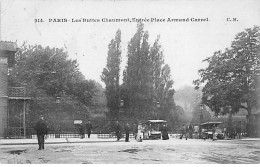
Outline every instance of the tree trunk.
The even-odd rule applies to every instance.
[[[232,134],[233,130],[232,119],[232,110],[229,110],[228,121],[228,126],[227,131],[229,135],[227,136],[230,137],[232,138],[233,137]]]

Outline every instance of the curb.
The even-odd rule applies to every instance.
[[[121,141],[76,141],[72,142],[74,141],[68,142],[46,142],[43,144],[61,144],[76,143],[101,143],[116,142],[124,142],[123,140]],[[2,145],[34,145],[39,143],[3,143],[1,145],[0,143],[0,147]]]

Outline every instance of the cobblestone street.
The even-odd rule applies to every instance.
[[[89,142],[73,143],[47,144],[46,143],[45,150],[37,150],[38,146],[35,144],[13,145],[0,145],[1,150],[0,155],[0,163],[5,164],[84,164],[149,164],[196,164],[198,163],[203,164],[260,164],[260,140],[217,140],[219,141],[193,139],[183,140],[172,138],[166,141],[162,140],[146,140],[142,142],[136,142],[134,139],[127,143],[123,141],[117,142],[97,142],[87,143]]]

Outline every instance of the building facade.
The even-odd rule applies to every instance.
[[[16,43],[10,42],[0,42],[0,138],[14,137],[17,138],[26,138],[26,128],[25,124],[27,105],[27,101],[31,99],[25,96],[25,87],[10,87],[8,84],[8,79],[9,75],[8,73],[9,69],[13,67],[15,60],[15,54],[18,49]],[[20,124],[15,126],[15,125],[10,124],[11,120],[15,119],[18,116]],[[11,115],[10,112],[12,108]]]

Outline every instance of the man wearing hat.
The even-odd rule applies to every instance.
[[[40,114],[39,119],[36,124],[35,128],[38,140],[39,149],[38,150],[44,149],[44,138],[46,134],[47,136],[48,131],[46,123],[45,123],[43,115],[41,115]]]

